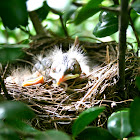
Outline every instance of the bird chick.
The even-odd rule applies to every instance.
[[[80,48],[77,48],[73,46],[66,52],[63,52],[61,48],[56,48],[43,58],[43,57],[38,58],[41,60],[35,64],[35,68],[33,68],[34,70],[37,69],[40,71],[41,71],[46,74],[45,72],[47,71],[47,75],[49,73],[49,76],[56,80],[56,84],[59,85],[63,82],[64,82],[70,79],[74,79],[80,76],[82,74],[80,73],[88,74],[89,72],[89,68],[87,64],[88,63],[87,58],[84,54]],[[49,72],[48,71],[49,69]]]
[[[67,52],[63,53],[61,49],[60,49],[53,53],[54,58],[53,56],[53,61],[50,72],[50,76],[56,80],[57,85],[60,85],[61,83],[66,81],[70,79],[74,79],[80,76],[81,73],[85,73],[88,72],[83,70],[88,67],[86,64],[86,59],[82,53],[80,49],[79,50],[73,47],[71,48]]]
[[[28,75],[23,74],[24,72],[18,74],[20,78],[21,80],[22,78],[22,83],[21,85],[23,86],[27,86],[34,85],[40,83],[42,84],[47,79],[51,77],[55,80],[57,85],[59,86],[62,83],[70,79],[74,79],[78,77],[83,73],[85,74],[89,74],[89,68],[87,58],[80,48],[77,48],[73,46],[66,52],[63,52],[61,48],[56,47],[51,51],[43,57],[42,55],[38,56],[38,59],[35,64],[33,68],[31,73],[28,73]],[[15,74],[11,77],[16,77]],[[21,83],[21,82],[17,82],[20,83]],[[23,71],[25,71],[24,69]],[[28,80],[27,78],[28,76]],[[17,83],[16,81],[15,82]]]

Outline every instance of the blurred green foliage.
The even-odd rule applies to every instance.
[[[102,117],[101,113],[104,111],[105,107],[93,107],[83,111],[75,121],[72,127],[72,132],[71,136],[73,139],[88,140],[94,139],[103,140],[110,140],[108,139],[114,140],[126,138],[134,139],[136,138],[138,139],[140,135],[140,121],[139,119],[140,115],[139,111],[140,107],[140,98],[136,98],[131,104],[130,108],[128,109],[118,111],[111,114],[107,121],[107,129],[99,127],[93,127],[91,122],[93,122],[98,116]],[[31,121],[35,116],[34,112],[28,106],[23,103],[14,101],[7,101],[5,102],[1,102],[0,105],[0,138],[1,140],[5,140],[16,139],[14,140],[23,139],[44,140],[44,139],[51,140],[58,140],[58,138],[62,140],[69,140],[71,139],[69,135],[65,133],[60,131],[52,130],[40,131],[34,128],[30,125],[29,125]],[[130,135],[133,131],[134,135]]]
[[[80,37],[85,36],[93,38],[98,37],[97,39],[99,39],[103,41],[118,40],[118,22],[117,15],[115,15],[110,12],[106,12],[101,9],[100,6],[112,7],[116,7],[113,1],[107,0],[81,0],[79,4],[78,0],[72,0],[64,11],[60,11],[57,9],[50,7],[45,1],[41,8],[35,9],[42,24],[48,32],[55,34],[57,36],[63,37],[66,36],[64,29],[68,32],[69,36],[73,37],[78,36]],[[22,55],[22,48],[28,47],[29,40],[28,40],[31,35],[35,35],[34,27],[28,15],[27,9],[26,0],[4,0],[0,2],[0,45],[0,61],[5,62],[13,60],[17,58]],[[104,139],[108,139],[111,137],[115,139],[114,137],[121,138],[127,137],[131,132],[134,132],[136,136],[139,136],[140,120],[139,122],[140,112],[139,114],[140,106],[140,99],[138,98],[131,104],[130,110],[117,112],[110,116],[108,120],[108,130],[99,128],[86,128],[104,109],[104,107],[97,107],[91,108],[81,113],[79,117],[74,123],[72,130],[72,134],[73,140],[76,136],[82,138],[88,133],[88,138],[101,139],[104,137]],[[70,138],[67,134],[54,130],[43,132],[38,131],[25,122],[26,121],[33,118],[35,115],[31,109],[24,104],[19,102],[14,102],[2,102],[0,105],[0,139],[20,139],[21,137],[24,139],[29,138],[38,140],[41,139],[52,139],[56,140],[58,137],[65,140],[69,140]],[[139,14],[140,12],[140,0],[136,0],[132,5],[130,13],[135,29],[140,38],[140,30],[139,26],[140,18]],[[138,48],[137,41],[131,26],[129,25],[127,32],[127,41],[133,44],[136,51]],[[138,76],[136,83],[139,89],[139,78]],[[124,131],[123,126],[130,128]],[[92,42],[96,42],[98,41],[93,39]],[[6,45],[8,44],[12,44],[15,43],[14,45]]]
[[[15,29],[14,28],[19,26],[20,25],[26,26],[28,23],[28,16],[26,8],[26,0],[9,0],[11,1],[7,0],[3,0],[5,1],[0,1],[0,16],[4,25],[5,26],[11,29]]]
[[[51,140],[58,140],[59,137],[62,140],[70,140],[70,137],[66,134],[64,132],[53,130],[46,131],[42,132],[34,128],[30,125],[29,124],[31,121],[35,116],[34,112],[28,106],[23,103],[14,101],[7,101],[5,102],[1,102],[0,105],[0,139],[3,140],[18,140],[25,139],[42,140],[46,140],[44,139]]]
[[[63,21],[67,29],[68,34],[73,38],[76,36],[82,37],[80,38],[84,40],[84,36],[100,39],[102,41],[109,41],[114,40],[118,41],[118,32],[116,32],[118,28],[117,19],[112,20],[108,20],[104,22],[101,18],[102,16],[103,10],[101,10],[100,6],[105,6],[109,7],[111,6],[115,6],[113,2],[114,1],[106,0],[97,1],[83,0],[73,0],[75,1],[71,1],[70,6],[66,10],[61,13],[56,11],[50,7],[48,6],[46,2],[44,2],[43,6],[37,9],[36,10],[41,20],[42,24],[48,32],[53,32],[58,36],[63,37],[65,36],[60,19],[60,14],[62,15],[63,19]],[[26,16],[22,16],[23,21],[26,21],[26,25],[25,23],[21,24],[21,20],[19,19],[17,24],[12,23],[12,29],[11,25],[12,21],[16,21],[14,17],[9,14],[1,15],[0,26],[0,32],[1,38],[0,43],[16,43],[29,38],[30,35],[35,35],[35,31],[32,23],[28,17],[28,23],[27,21],[26,8],[25,3],[26,1],[20,3],[19,1],[13,0],[15,4],[16,3],[19,4],[17,9],[22,9],[22,8],[24,4],[24,10],[20,13]],[[137,32],[138,32],[138,36],[140,36],[140,31],[139,26],[140,16],[138,15],[139,11],[139,6],[138,2],[133,4],[132,7],[133,5],[134,10],[132,9],[130,14]],[[136,40],[134,34],[134,33],[131,27],[129,27],[128,30],[127,36],[128,36],[127,40],[129,43],[133,43],[135,51],[136,49],[137,51],[137,47]],[[12,9],[13,4],[11,4],[11,8],[8,8],[13,11],[10,13],[14,15],[15,10]],[[11,18],[7,20],[8,19],[3,19],[3,16],[6,17],[6,16],[10,16]],[[87,41],[97,42],[97,40],[95,40],[87,39]],[[110,14],[109,11],[107,16],[110,16],[111,12]],[[14,26],[17,27],[13,30],[9,30],[13,29]],[[5,23],[7,21],[11,24],[9,24]],[[17,20],[19,16],[17,14]],[[109,24],[110,28],[108,26]],[[7,27],[11,28],[9,29]],[[100,14],[100,19],[99,17]],[[25,26],[20,26],[23,25]]]
[[[0,45],[0,63],[6,63],[7,62],[16,60],[18,58],[23,56],[24,54],[23,50],[21,49],[24,48],[29,48],[29,45],[25,44],[20,44],[18,45]]]

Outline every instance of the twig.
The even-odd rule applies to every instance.
[[[6,98],[8,99],[6,100],[12,100],[13,98],[9,95],[4,83],[4,81],[0,75],[0,84],[2,89],[4,93]]]
[[[109,50],[109,46],[107,44],[106,49],[106,63],[109,64],[110,62],[110,57]]]
[[[113,7],[107,7],[101,6],[100,8],[106,11],[113,12],[117,14],[119,13],[120,9],[120,7],[115,8]]]
[[[63,29],[66,36],[67,37],[69,37],[66,26],[64,24],[63,19],[61,14],[60,16],[60,21]]]
[[[110,70],[113,71],[112,68],[113,70],[113,65],[112,67],[113,62],[111,62],[111,63],[104,67],[107,67],[101,71],[100,74],[101,76],[101,72],[103,74],[102,77],[99,78],[87,92],[84,96],[78,103],[76,106],[76,109],[78,109],[82,103],[83,105],[84,103],[87,99],[88,98],[92,96],[93,95],[92,99],[93,97],[93,100],[96,95],[96,92],[98,88],[104,80],[108,77],[109,77],[110,73]],[[115,76],[117,73],[117,69],[115,69],[114,74]],[[115,67],[117,67],[116,63],[114,66]]]
[[[2,77],[4,79],[8,68],[9,66],[9,62],[8,62],[5,67]]]
[[[78,7],[84,6],[85,4],[84,3],[80,3],[72,2],[72,4]]]
[[[80,43],[78,35],[77,37],[76,35],[74,43],[74,47],[79,46]]]
[[[84,39],[90,39],[98,41],[102,43],[105,43],[99,39],[93,37],[87,36],[79,36],[79,39],[83,38]]]
[[[30,33],[31,32],[25,29],[21,26],[19,26],[20,30],[21,30],[30,36],[32,36],[32,34]]]

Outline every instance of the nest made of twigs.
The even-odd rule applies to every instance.
[[[110,62],[108,61],[107,63],[100,66],[95,67],[88,76],[83,75],[78,79],[69,82],[59,87],[54,86],[52,80],[54,79],[49,79],[45,84],[41,85],[35,85],[27,87],[22,87],[14,83],[6,83],[6,86],[9,94],[13,96],[15,101],[16,100],[21,101],[27,104],[36,112],[37,116],[34,120],[35,122],[35,126],[40,129],[52,128],[58,126],[55,124],[63,124],[67,125],[71,123],[72,121],[76,119],[79,114],[79,113],[88,108],[98,105],[104,105],[108,107],[108,102],[113,103],[115,103],[114,99],[118,98],[116,102],[119,101],[119,97],[120,96],[116,97],[116,83],[118,82],[118,64],[117,60],[113,60]],[[135,66],[137,59],[132,53],[131,56],[127,57],[126,60],[127,66],[126,71],[131,71],[132,77],[134,78],[138,70],[137,66]],[[132,101],[131,99],[127,101]],[[107,102],[107,103],[103,103],[103,102]]]

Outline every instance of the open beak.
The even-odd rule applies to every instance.
[[[23,82],[22,85],[23,87],[28,86],[35,85],[40,83],[43,84],[44,83],[44,79],[43,76],[40,76],[34,79]]]
[[[39,76],[39,77],[29,80],[23,82],[22,85],[24,87],[33,85],[40,84],[38,83],[43,84],[44,82],[44,77],[43,76]],[[73,74],[75,75],[71,74],[66,74],[68,75],[63,76],[60,78],[59,79],[57,82],[58,87],[62,82],[72,79],[74,79],[80,76],[79,74]]]
[[[57,82],[58,87],[62,82],[72,79],[74,79],[80,76],[79,74],[73,74],[75,75],[71,74],[66,74],[68,75],[63,76],[60,78],[59,79]]]

